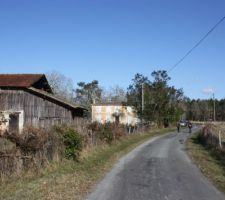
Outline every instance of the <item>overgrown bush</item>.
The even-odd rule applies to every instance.
[[[23,153],[24,154],[28,155],[29,154],[35,154],[38,152],[42,152],[50,161],[54,156],[50,154],[59,153],[60,155],[64,148],[62,140],[62,136],[53,130],[46,130],[42,128],[26,127],[21,134],[17,133],[7,133],[3,136],[12,142],[16,144],[17,148],[21,149]]]
[[[127,131],[127,127],[124,126],[126,125],[118,124],[120,125],[116,124],[113,124],[113,128],[112,126],[113,131],[114,139],[119,140],[127,135],[128,132],[125,131]],[[132,131],[134,131],[134,127],[132,125]]]
[[[206,144],[206,140],[203,134],[203,131],[200,131],[197,135],[195,139],[196,143],[199,143],[205,145]]]
[[[20,171],[22,167],[21,164],[16,156],[18,156],[20,155],[16,148],[16,145],[8,140],[4,138],[0,138],[0,177],[6,176],[10,176],[12,174],[19,174]],[[12,155],[14,156],[11,156]]]
[[[112,140],[118,140],[126,135],[126,133],[124,125],[123,125],[112,123],[101,124],[97,122],[90,123],[88,127],[92,132],[93,137],[95,137],[99,138],[100,141],[105,142],[109,144],[110,144],[114,141]]]
[[[8,139],[4,138],[0,138],[0,155],[6,154],[10,154],[16,152],[16,147],[15,143],[9,141]]]
[[[80,152],[82,149],[83,145],[83,141],[81,136],[76,130],[71,127],[69,127],[65,125],[61,125],[61,126],[54,127],[57,129],[55,130],[59,132],[62,134],[65,147],[65,156],[67,159],[71,159],[78,160]]]
[[[21,134],[17,133],[10,133],[6,132],[5,134],[0,137],[0,174],[6,176],[18,175],[25,171],[33,171],[38,172],[51,161],[56,161],[60,160],[64,155],[64,146],[63,142],[62,137],[54,131],[50,130],[46,131],[47,130],[31,127],[26,127]]]
[[[108,123],[103,125],[102,126],[102,130],[100,132],[100,138],[105,141],[109,144],[111,144],[114,138],[113,136],[113,132],[112,127],[110,123]]]

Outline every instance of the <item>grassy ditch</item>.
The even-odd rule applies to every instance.
[[[119,158],[140,144],[152,137],[166,133],[175,129],[161,129],[159,130],[153,130],[145,134],[137,135],[133,135],[110,145],[100,146],[93,149],[87,149],[83,151],[81,160],[77,162],[69,160],[65,160],[60,163],[51,163],[48,168],[39,175],[35,176],[30,176],[26,174],[19,179],[15,180],[12,179],[7,182],[0,183],[0,198],[5,200],[10,199],[27,199],[31,200],[36,199],[83,199],[90,192],[93,187],[113,165]]]
[[[188,147],[189,154],[192,159],[206,177],[212,182],[213,182],[216,187],[220,190],[225,193],[225,154],[211,146],[207,145],[203,145],[200,138],[198,133],[193,136],[193,137],[189,139],[188,144],[187,143]]]

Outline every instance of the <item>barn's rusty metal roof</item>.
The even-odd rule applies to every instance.
[[[48,92],[52,93],[52,90],[48,83],[48,82],[45,75],[43,74],[0,74],[0,87],[5,88],[9,87],[8,88],[12,87],[16,88],[23,88],[34,87],[38,89],[43,89]]]
[[[43,74],[0,74],[0,86],[7,87],[7,86],[24,87],[30,87],[36,82],[42,78]]]
[[[37,89],[32,87],[26,88],[29,89],[27,90],[33,92],[37,94],[50,99],[61,104],[63,104],[63,105],[73,109],[78,109],[87,110],[87,109],[83,107],[67,101],[67,100],[62,99],[55,96],[42,90]]]

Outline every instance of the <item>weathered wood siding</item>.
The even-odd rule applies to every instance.
[[[73,118],[72,111],[68,108],[66,108],[51,101],[43,98],[24,90],[0,90],[0,111],[24,111],[24,126],[29,126],[42,127],[47,128],[59,123],[71,123],[75,120]]]

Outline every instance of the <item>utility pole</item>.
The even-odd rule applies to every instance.
[[[142,113],[143,115],[145,105],[144,98],[144,83],[142,83]]]
[[[141,117],[141,121],[142,131],[143,129],[143,121],[144,107],[144,83],[142,83],[142,110]]]
[[[91,93],[92,99],[92,104],[95,105],[96,103],[96,95],[94,90],[92,94]]]
[[[216,105],[215,98],[215,94],[213,92],[213,120],[216,121]]]

